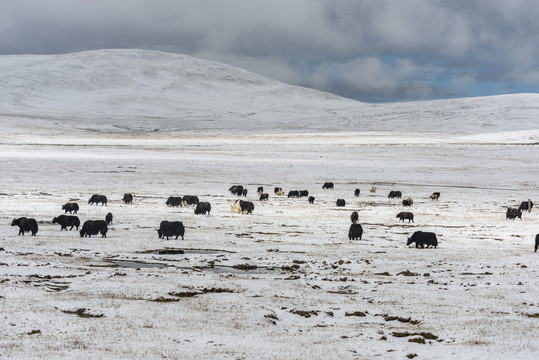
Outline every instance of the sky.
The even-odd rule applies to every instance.
[[[0,55],[17,54],[55,54],[107,48],[136,48],[178,53],[230,64],[291,84],[309,87],[362,101],[402,101],[481,96],[539,91],[539,2],[535,0],[274,0],[23,0],[0,0]]]

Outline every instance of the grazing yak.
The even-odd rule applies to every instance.
[[[261,195],[262,194],[264,193],[264,189],[263,186],[259,186],[257,190],[257,194]]]
[[[285,193],[282,188],[278,187],[275,187],[274,192],[275,195],[284,195]]]
[[[408,198],[404,200],[402,200],[402,205],[405,206],[412,206],[413,204],[413,200],[412,198]]]
[[[292,191],[289,191],[288,196],[288,198],[299,198],[300,196],[300,192],[296,190]]]
[[[102,236],[102,238],[106,238],[106,234],[108,230],[108,227],[106,221],[102,220],[89,220],[85,221],[80,232],[80,237],[87,237],[85,236],[91,237],[92,235],[96,235],[100,233]]]
[[[440,192],[433,192],[433,194],[429,196],[431,200],[438,200],[440,196]]]
[[[165,238],[169,241],[169,237],[175,236],[176,241],[180,235],[183,241],[184,239],[185,229],[183,223],[179,221],[171,221],[173,222],[165,221],[160,222],[160,228],[157,230],[159,238]]]
[[[360,189],[355,189],[354,194],[356,197],[359,197],[360,193]]]
[[[533,206],[533,202],[530,200],[522,202],[518,210],[525,211],[531,212],[531,210]]]
[[[407,246],[415,242],[416,246],[414,247],[419,248],[419,247],[424,248],[426,244],[427,249],[428,248],[432,245],[435,249],[437,247],[438,243],[437,239],[436,234],[432,232],[427,232],[417,231],[413,233],[412,237],[408,238],[407,242]]]
[[[388,194],[388,199],[389,197],[391,199],[396,198],[400,199],[402,196],[402,192],[400,191],[390,191],[389,196]]]
[[[299,193],[299,197],[308,197],[309,195],[309,194],[308,190],[300,190]]]
[[[76,227],[77,232],[80,225],[80,221],[78,217],[77,216],[59,215],[58,217],[54,217],[52,221],[53,225],[57,223],[61,225],[61,230],[66,230],[67,232],[67,226],[71,226],[69,230],[72,230],[74,226],[75,227]]]
[[[351,213],[351,217],[350,218],[352,223],[358,223],[359,215],[358,217],[358,213],[359,212],[355,211]]]
[[[346,204],[345,200],[343,199],[337,199],[336,204],[337,207],[344,207]]]
[[[363,232],[362,226],[360,224],[356,223],[352,223],[349,229],[349,235],[348,233],[349,240],[361,240]]]
[[[33,218],[19,217],[21,218],[17,218],[12,221],[11,226],[17,226],[19,227],[19,231],[18,235],[24,235],[25,232],[31,232],[31,236],[36,236],[36,235],[38,231],[38,225],[35,219]]]
[[[247,189],[243,189],[242,193],[243,197],[246,197],[248,193],[248,190]]]
[[[400,219],[399,221],[399,223],[402,219],[403,223],[406,218],[407,220],[408,218],[409,222],[414,222],[414,217],[413,213],[409,212],[401,212],[397,214],[396,217]]]
[[[243,190],[244,190],[243,186],[239,185],[234,185],[229,188],[229,192],[230,192],[234,195],[241,196],[243,194]]]
[[[539,247],[539,234],[536,234],[535,241],[535,250],[534,250],[536,253]]]
[[[113,218],[113,216],[111,212],[110,212],[106,214],[105,219],[107,225],[108,225],[112,224]]]
[[[254,209],[254,205],[252,202],[240,200],[237,200],[231,208],[231,212],[236,212],[246,214],[251,214]]]
[[[269,198],[269,194],[265,193],[261,193],[263,194],[260,194],[259,201],[267,201]]]
[[[194,213],[197,215],[201,214],[206,215],[206,212],[209,216],[210,214],[211,208],[211,204],[208,202],[199,202],[196,206]]]
[[[172,207],[178,207],[182,205],[183,198],[181,197],[172,197],[172,196],[168,198],[166,202],[166,205]]]
[[[68,211],[70,214],[74,213],[76,215],[79,209],[79,205],[76,203],[67,203],[62,206],[62,210],[66,211],[65,212],[64,214],[67,214]]]
[[[308,197],[308,201],[310,204],[314,204],[315,198],[316,197],[310,196]]]
[[[518,217],[520,219],[522,219],[522,211],[519,209],[509,207],[506,212],[506,220],[509,219],[513,220]]]
[[[125,204],[132,204],[133,199],[133,195],[130,193],[126,193],[123,195],[123,199],[122,199]]]
[[[92,195],[88,202],[90,205],[94,204],[98,205],[97,204],[101,203],[102,207],[103,205],[107,205],[107,197],[103,195],[99,195],[96,194]]]
[[[325,182],[323,185],[323,189],[334,189],[334,183],[332,182]]]
[[[183,206],[192,205],[197,205],[199,202],[198,196],[184,195],[181,204],[182,208]]]
[[[375,186],[371,186],[370,193],[376,193],[377,187]]]

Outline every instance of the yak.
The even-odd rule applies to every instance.
[[[19,217],[21,218],[17,218],[12,221],[11,226],[17,226],[19,227],[19,231],[18,235],[23,235],[24,237],[24,232],[31,232],[31,236],[36,236],[36,235],[38,231],[38,225],[35,219],[33,218]]]
[[[206,215],[206,212],[209,216],[210,214],[211,208],[211,204],[208,202],[199,202],[196,206],[194,213],[197,215],[201,214]]]
[[[355,211],[351,213],[351,217],[350,218],[352,223],[358,223],[359,215],[358,217],[358,213],[359,212]]]
[[[371,186],[370,193],[376,193],[377,187],[375,186]]]
[[[248,190],[244,188],[242,192],[243,197],[247,197],[248,191]]]
[[[282,188],[278,187],[275,187],[274,192],[274,194],[279,195],[283,195],[285,194]]]
[[[530,200],[526,201],[523,201],[519,207],[518,209],[522,211],[526,211],[531,212],[531,210],[533,207],[533,202]]]
[[[76,203],[67,203],[62,206],[62,210],[66,211],[65,212],[64,214],[67,214],[68,211],[70,214],[75,213],[76,215],[79,209],[79,205]]]
[[[269,198],[269,194],[265,193],[261,193],[263,194],[260,194],[259,201],[267,201]]]
[[[261,195],[262,194],[264,193],[264,189],[263,186],[259,186],[257,190],[257,194]]]
[[[334,189],[334,183],[332,182],[326,182],[324,183],[322,188],[325,189]]]
[[[343,199],[337,199],[336,204],[337,207],[344,207],[346,204],[345,200]]]
[[[72,230],[74,226],[75,227],[76,227],[77,232],[80,225],[80,221],[78,217],[77,216],[59,215],[58,217],[54,217],[52,221],[53,224],[57,223],[61,225],[61,230],[66,230],[67,232],[67,226],[71,226],[69,230]]]
[[[349,235],[348,233],[349,240],[361,240],[363,232],[362,226],[360,224],[356,223],[352,223],[349,229]]]
[[[522,219],[522,211],[519,209],[509,207],[506,212],[506,220],[509,219],[513,220],[518,217],[520,219]]]
[[[112,224],[113,218],[113,216],[111,212],[110,212],[106,214],[105,219],[105,220],[107,224],[108,225]]]
[[[413,233],[412,237],[408,238],[407,242],[407,246],[415,242],[416,246],[415,247],[417,248],[422,247],[420,248],[428,247],[432,246],[435,248],[437,247],[438,243],[437,239],[436,234],[432,232],[427,232],[417,231]]]
[[[99,195],[95,194],[91,196],[92,197],[88,200],[88,204],[92,205],[93,204],[97,204],[101,203],[102,207],[103,205],[107,205],[107,197],[103,195]]]
[[[183,223],[179,221],[171,221],[173,222],[166,221],[162,221],[158,230],[158,235],[160,239],[166,237],[168,241],[170,237],[175,236],[176,241],[180,235],[184,240],[185,229]]]
[[[356,197],[359,197],[360,193],[360,189],[355,189],[354,194]]]
[[[299,198],[300,196],[300,192],[296,190],[292,191],[289,191],[288,196],[288,198]]]
[[[405,219],[409,220],[409,224],[410,222],[414,222],[414,217],[413,213],[409,212],[401,212],[397,214],[396,217],[400,219],[399,221],[399,223],[402,219],[403,223]]]
[[[389,196],[388,194],[388,198],[393,199],[391,198],[396,198],[400,199],[402,196],[402,192],[400,191],[390,191]]]
[[[412,206],[413,204],[413,200],[411,198],[407,198],[409,199],[402,200],[402,205],[405,206]]]
[[[231,212],[236,212],[246,214],[251,214],[254,209],[254,205],[252,202],[240,200],[237,200],[231,208]]]
[[[243,194],[243,190],[244,190],[243,186],[239,185],[234,185],[229,188],[229,192],[230,192],[235,195],[240,196]]]
[[[315,198],[316,197],[310,196],[308,197],[308,201],[310,204],[314,204]]]
[[[432,192],[434,193],[429,196],[431,200],[438,200],[440,196],[440,192]]]
[[[107,224],[105,220],[89,220],[85,221],[80,232],[80,237],[84,237],[86,236],[91,237],[92,235],[96,235],[100,233],[102,236],[102,238],[106,238],[106,234],[108,230],[108,228]]]
[[[188,195],[184,195],[183,197],[183,201],[181,202],[181,206],[193,205],[197,205],[199,202],[199,200],[197,196]]]
[[[300,190],[299,192],[299,196],[302,197],[308,197],[309,195],[309,194],[308,190]]]
[[[182,204],[183,198],[181,197],[172,197],[172,196],[167,199],[166,204],[168,206],[174,207],[178,207]]]
[[[130,193],[126,193],[123,195],[123,199],[122,199],[125,204],[132,204],[133,199],[133,195]]]

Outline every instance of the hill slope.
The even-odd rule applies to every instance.
[[[0,116],[7,127],[53,128],[58,125],[111,132],[144,132],[157,130],[171,132],[210,131],[239,133],[248,132],[296,133],[301,132],[336,131],[354,132],[431,133],[458,135],[474,135],[487,133],[516,132],[514,136],[536,139],[539,115],[539,94],[527,94],[390,104],[366,104],[310,89],[287,85],[235,67],[181,55],[145,50],[98,50],[62,55],[21,55],[0,57]]]

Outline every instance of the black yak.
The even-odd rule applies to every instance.
[[[174,197],[172,196],[167,199],[166,204],[168,206],[174,207],[178,207],[182,204],[183,198],[181,197]]]
[[[62,206],[62,210],[64,210],[66,215],[68,211],[71,215],[72,213],[77,214],[79,209],[79,205],[76,203],[67,203]]]
[[[173,222],[166,221],[162,221],[158,230],[158,235],[160,239],[166,237],[168,241],[170,237],[175,236],[176,241],[180,235],[184,240],[185,229],[183,223],[179,221],[171,221]]]
[[[389,196],[388,194],[388,198],[393,199],[391,198],[396,198],[400,199],[402,196],[402,192],[400,191],[390,191]]]
[[[413,233],[412,237],[408,238],[407,242],[407,246],[415,242],[415,247],[417,248],[422,247],[420,248],[428,247],[432,246],[436,248],[438,244],[437,238],[435,233],[429,232],[427,232],[417,231]]]
[[[358,217],[358,213],[359,212],[355,211],[351,213],[351,217],[350,218],[352,223],[358,223],[359,215]]]
[[[300,192],[296,190],[292,191],[289,191],[288,196],[288,198],[299,198],[300,196]]]
[[[206,215],[206,212],[209,216],[210,214],[211,208],[211,204],[208,202],[199,202],[196,206],[195,211],[194,209],[194,214],[198,215],[201,214]]]
[[[122,199],[125,204],[132,204],[133,199],[133,195],[130,193],[126,193],[123,195],[123,199]]]
[[[101,203],[102,207],[103,205],[107,205],[107,197],[103,195],[99,195],[95,194],[91,196],[92,197],[88,200],[88,204],[92,205],[93,204],[97,204]]]
[[[105,219],[107,225],[108,225],[112,224],[113,218],[113,216],[111,212],[110,212],[106,214]]]
[[[356,197],[359,197],[360,193],[360,189],[355,189],[354,194]]]
[[[524,211],[532,212],[531,211],[531,210],[533,207],[533,202],[530,200],[526,201],[523,201],[519,207],[519,210]]]
[[[235,195],[240,196],[243,194],[243,186],[239,185],[234,185],[229,188],[229,192],[230,192]]]
[[[334,189],[334,183],[332,182],[325,182],[323,185],[323,189]]]
[[[61,225],[61,230],[65,229],[67,232],[67,226],[71,226],[69,230],[72,230],[75,226],[77,231],[80,225],[80,221],[78,217],[77,216],[59,215],[58,217],[54,217],[52,221],[53,224],[57,223]]]
[[[509,219],[513,220],[518,217],[520,219],[522,219],[522,211],[519,209],[509,207],[506,212],[506,220]]]
[[[90,237],[93,235],[101,234],[103,238],[106,238],[106,234],[108,230],[108,228],[105,220],[88,220],[84,222],[84,223],[81,230],[80,231],[80,237],[86,237],[86,236]]]
[[[38,231],[38,226],[36,220],[33,218],[19,217],[21,218],[17,218],[12,221],[11,226],[17,226],[19,227],[19,231],[18,235],[23,235],[24,237],[24,232],[31,232],[31,236],[36,236],[36,235]]]
[[[336,204],[337,207],[344,207],[346,203],[344,199],[337,199]]]
[[[349,229],[349,235],[348,233],[349,240],[361,240],[363,232],[362,226],[361,225],[356,223],[352,223]]]
[[[408,218],[409,222],[414,222],[414,217],[413,213],[409,212],[401,212],[397,214],[396,217],[400,219],[399,221],[399,223],[402,219],[403,223],[406,218],[407,220]]]
[[[265,193],[261,193],[263,194],[260,194],[259,201],[267,201],[269,198],[269,194]]]
[[[308,201],[310,204],[314,204],[315,198],[316,197],[310,196],[308,197]]]

